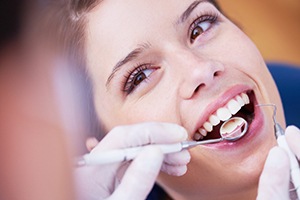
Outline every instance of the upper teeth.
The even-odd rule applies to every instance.
[[[202,138],[207,135],[207,132],[211,132],[213,130],[213,126],[217,126],[221,121],[225,121],[229,119],[234,115],[245,105],[250,103],[249,96],[245,93],[241,93],[241,94],[236,96],[230,100],[228,102],[224,107],[219,108],[216,112],[209,116],[207,121],[204,123],[202,127],[197,130],[199,131],[195,134],[195,138]]]

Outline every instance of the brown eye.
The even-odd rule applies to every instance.
[[[189,38],[191,43],[193,43],[199,36],[203,34],[214,25],[218,18],[218,15],[204,15],[195,20],[191,25],[189,31],[190,38]]]
[[[157,67],[154,67],[148,64],[144,64],[146,65],[139,66],[132,72],[130,72],[130,74],[125,83],[123,91],[129,94],[133,91],[149,78],[149,77],[154,71],[158,69]]]
[[[138,86],[141,82],[147,78],[147,77],[143,71],[141,73],[137,75],[133,83],[135,85],[133,86]]]
[[[191,34],[191,39],[192,41],[196,39],[199,35],[201,35],[204,31],[200,26],[196,26],[198,27],[194,28]]]

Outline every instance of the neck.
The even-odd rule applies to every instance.
[[[216,194],[216,193],[208,195],[198,194],[180,194],[175,191],[170,191],[166,192],[168,193],[170,197],[169,199],[184,200],[200,200],[198,199],[205,200],[241,200],[239,199],[248,200],[255,200],[257,195],[257,188],[253,188],[246,191],[233,193],[227,194]]]

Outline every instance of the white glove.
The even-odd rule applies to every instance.
[[[271,150],[267,158],[262,174],[260,178],[259,185],[257,200],[263,200],[267,199],[278,200],[290,200],[289,193],[289,187],[290,167],[289,158],[287,154],[284,150],[279,147],[275,147],[271,149]],[[289,146],[293,153],[297,156],[299,161],[300,155],[300,130],[294,126],[288,126],[285,133],[286,135],[286,139]]]
[[[128,199],[132,200],[137,199],[145,199],[150,191],[160,170],[172,175],[179,176],[185,174],[187,168],[187,164],[190,160],[190,153],[186,150],[176,153],[164,155],[158,147],[147,147],[131,162],[110,164],[106,165],[84,167],[76,169],[75,176],[79,193],[78,199],[94,200],[105,199]],[[91,154],[112,149],[125,148],[139,146],[156,143],[173,143],[180,142],[187,139],[187,131],[182,127],[174,124],[162,123],[143,123],[134,125],[116,127],[107,134],[105,138],[92,150]]]

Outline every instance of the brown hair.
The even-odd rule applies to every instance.
[[[73,64],[85,68],[85,53],[84,49],[85,41],[85,32],[87,21],[86,14],[99,4],[103,0],[61,0],[55,5],[51,5],[55,7],[55,9],[51,9],[56,13],[49,14],[57,19],[53,20],[59,24],[54,25],[57,27],[57,31],[59,38],[58,40],[61,44],[65,52],[68,56]]]

